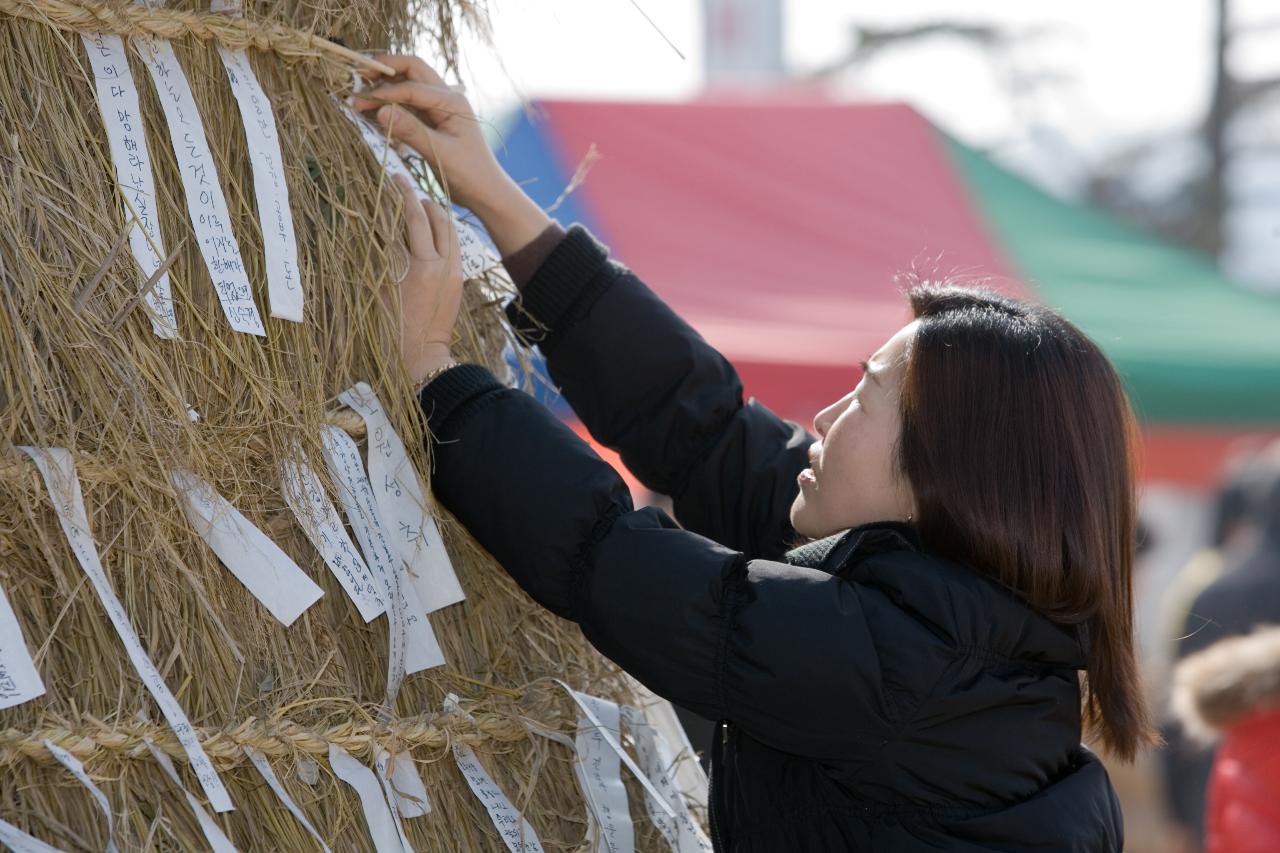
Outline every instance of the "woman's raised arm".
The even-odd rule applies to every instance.
[[[542,244],[537,263],[508,312],[514,327],[545,356],[551,377],[594,438],[617,452],[646,488],[673,498],[676,517],[684,527],[755,558],[779,557],[794,540],[788,511],[798,489],[795,477],[808,465],[809,435],[753,402],[744,404],[741,383],[733,367],[624,266],[610,260],[606,249],[583,228],[575,227],[556,241],[550,220],[502,170],[486,146],[468,101],[418,59],[380,56],[404,77],[369,89],[356,103],[357,109],[375,109],[379,122],[395,137],[415,148],[433,166],[456,200],[477,214],[507,258],[535,242]]]

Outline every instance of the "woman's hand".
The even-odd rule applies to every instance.
[[[401,350],[405,369],[415,386],[421,385],[432,371],[452,361],[450,348],[461,305],[463,281],[460,250],[452,219],[440,206],[430,201],[419,201],[409,181],[397,175],[396,182],[403,199],[410,267],[399,285],[402,315]]]
[[[452,200],[474,212],[482,220],[504,257],[528,244],[548,226],[550,219],[501,168],[484,139],[478,119],[464,94],[448,86],[434,70],[416,57],[381,54],[377,59],[395,69],[398,77],[382,80],[353,98],[355,108],[362,111],[376,110],[373,117],[388,136],[413,148],[433,169]]]

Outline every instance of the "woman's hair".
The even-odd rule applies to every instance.
[[[919,327],[909,350],[902,395],[899,462],[915,493],[918,532],[928,550],[990,575],[1055,622],[1081,625],[1088,653],[1082,712],[1084,725],[1114,756],[1131,761],[1138,747],[1155,740],[1135,658],[1132,583],[1136,520],[1134,416],[1115,370],[1100,349],[1075,326],[1051,310],[975,288],[918,284],[907,291]]]

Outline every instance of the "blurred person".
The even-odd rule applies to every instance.
[[[1248,633],[1259,625],[1280,623],[1280,466],[1270,453],[1262,458],[1250,475],[1252,482],[1246,485],[1254,493],[1252,520],[1246,523],[1239,546],[1225,559],[1221,572],[1199,594],[1190,607],[1178,646],[1178,658],[1184,658],[1224,638]]]
[[[1221,736],[1208,789],[1205,842],[1206,853],[1272,853],[1280,849],[1280,627],[1269,626],[1243,636],[1222,639],[1180,662],[1175,674],[1174,705],[1187,731],[1198,739]]]
[[[1104,765],[1080,743],[1084,732],[1122,761],[1154,739],[1135,660],[1132,591],[1135,515],[1132,414],[1116,372],[1096,345],[1065,319],[1045,308],[977,289],[917,284],[906,294],[914,318],[865,361],[855,388],[816,415],[813,435],[748,400],[731,365],[579,226],[565,233],[497,166],[466,99],[418,59],[381,56],[400,73],[357,98],[397,140],[413,147],[487,227],[521,293],[508,315],[520,334],[541,347],[552,379],[596,440],[615,450],[646,487],[671,496],[679,525],[660,509],[635,509],[620,477],[542,405],[450,353],[463,282],[448,215],[403,188],[411,265],[400,287],[403,365],[417,383],[433,446],[435,495],[534,599],[580,627],[594,646],[661,696],[719,722],[711,758],[710,823],[715,848],[723,851],[1122,850],[1124,821]]]
[[[1267,487],[1274,476],[1273,467],[1265,454],[1253,453],[1234,462],[1214,502],[1209,546],[1195,553],[1170,583],[1161,606],[1163,631],[1173,649],[1169,659],[1175,663],[1221,639],[1229,622],[1214,619],[1214,612],[1235,611],[1229,601],[1226,609],[1220,604],[1221,591],[1200,602],[1201,595],[1224,574],[1242,565],[1253,552],[1259,540]],[[1165,743],[1158,756],[1170,818],[1180,831],[1182,851],[1200,850],[1205,831],[1206,792],[1215,756],[1212,746],[1186,738],[1177,715],[1169,713],[1161,730]],[[1280,611],[1270,620],[1280,622]]]

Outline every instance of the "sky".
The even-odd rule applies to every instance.
[[[1094,162],[1136,143],[1190,130],[1201,119],[1209,100],[1214,0],[1075,0],[1068,4],[1021,0],[897,0],[875,3],[826,0],[785,0],[785,61],[791,74],[803,77],[833,62],[851,47],[853,26],[888,27],[944,18],[996,25],[1023,36],[1016,48],[991,56],[954,39],[938,38],[888,54],[837,80],[834,91],[854,100],[905,100],[965,142],[993,152],[1000,160],[1053,190],[1070,196]],[[495,119],[508,114],[525,98],[674,99],[692,97],[703,87],[702,4],[696,0],[489,0],[493,44],[468,35],[463,41],[463,81],[480,114]],[[1248,77],[1280,74],[1280,7],[1271,0],[1233,0],[1236,23],[1275,22],[1275,30],[1240,42],[1231,56],[1233,68]],[[1247,242],[1268,251],[1251,250],[1233,261],[1268,273],[1268,258],[1280,280],[1280,253],[1269,250],[1277,241],[1275,205],[1271,216],[1248,216],[1238,225]],[[1168,180],[1200,153],[1193,147],[1169,146],[1167,155],[1154,161],[1152,181]],[[1010,96],[1010,79],[1026,72],[1050,73],[1058,79],[1032,96]],[[1280,195],[1280,184],[1266,193],[1268,206]]]

